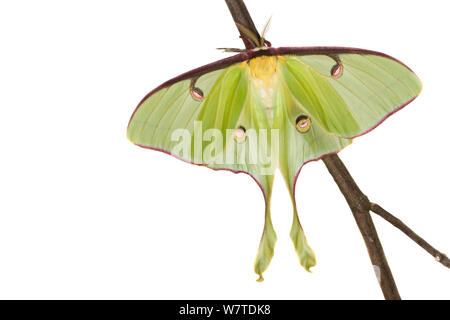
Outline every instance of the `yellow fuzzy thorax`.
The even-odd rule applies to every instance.
[[[248,63],[248,67],[250,68],[250,77],[252,86],[257,93],[258,93],[265,110],[269,123],[272,123],[274,108],[274,94],[278,81],[279,76],[277,75],[279,68],[279,61],[277,61],[283,57],[271,56],[263,56],[251,59]]]
[[[250,60],[249,65],[252,77],[256,79],[262,80],[265,85],[269,84],[270,80],[277,70],[278,64],[276,56],[262,56]]]

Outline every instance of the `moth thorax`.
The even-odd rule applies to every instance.
[[[278,64],[277,62],[277,58],[273,56],[262,56],[250,60],[249,65],[250,67],[252,84],[258,93],[265,110],[268,119],[271,124],[273,120],[274,104],[274,93],[277,83],[278,78],[277,73]]]
[[[250,60],[249,64],[252,76],[257,79],[263,80],[264,83],[270,80],[277,70],[277,61],[276,57],[272,56],[262,56]]]

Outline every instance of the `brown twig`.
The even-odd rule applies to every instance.
[[[370,206],[370,210],[383,218],[401,231],[425,250],[431,255],[435,258],[434,259],[450,269],[450,259],[443,253],[439,251],[432,246],[426,241],[407,226],[399,219],[394,216],[377,204],[371,202]]]
[[[253,32],[259,41],[260,40],[260,36],[248,11],[243,1],[244,0],[225,0],[231,14],[235,23],[237,23],[241,25],[247,29]],[[251,38],[248,38],[246,34],[244,34],[242,30],[238,28],[245,45],[247,45],[244,39],[248,40],[253,47],[257,47],[259,44],[254,42]]]
[[[433,256],[445,266],[450,267],[450,261],[447,256],[434,248],[409,228],[400,220],[376,204],[371,203],[367,197],[363,194],[338,156],[336,154],[327,156],[322,159],[337,185],[344,196],[352,212],[358,227],[363,237],[376,275],[385,299],[390,300],[399,300],[400,296],[394,279],[386,258],[374,224],[370,215],[370,210],[379,215],[399,229]],[[259,34],[243,1],[244,0],[225,0],[232,15],[235,22],[243,26],[260,38]],[[238,29],[242,36],[241,30]],[[253,42],[252,45],[257,46]]]
[[[397,287],[386,258],[374,224],[370,215],[371,204],[368,198],[363,194],[338,156],[336,154],[327,156],[322,159],[346,200],[352,212],[366,245],[377,278],[384,296],[386,300],[399,300],[400,296]]]

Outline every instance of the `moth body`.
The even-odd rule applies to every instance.
[[[271,126],[273,124],[274,110],[275,103],[274,102],[274,95],[279,78],[278,59],[283,57],[271,56],[262,56],[250,60],[248,63],[250,70],[251,85],[256,94],[260,97],[262,106],[265,108],[266,116]]]

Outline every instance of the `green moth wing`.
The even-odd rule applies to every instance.
[[[263,281],[262,274],[269,265],[274,253],[274,248],[277,238],[272,222],[271,217],[270,205],[274,176],[276,165],[277,150],[273,150],[272,140],[276,142],[279,136],[272,136],[277,131],[272,131],[269,121],[262,107],[262,103],[258,92],[250,82],[248,97],[245,106],[238,123],[241,129],[245,128],[245,136],[244,141],[238,141],[234,138],[225,148],[226,157],[230,155],[235,158],[231,161],[225,161],[221,163],[214,162],[209,166],[215,169],[222,169],[248,173],[259,185],[263,193],[265,201],[265,208],[264,227],[257,254],[254,265],[255,272],[260,276],[259,281]]]
[[[279,129],[281,140],[279,155],[279,167],[289,189],[294,209],[291,237],[301,264],[308,270],[315,264],[315,256],[307,242],[299,221],[295,200],[295,185],[302,166],[310,161],[319,159],[328,154],[336,153],[351,143],[351,138],[364,134],[375,127],[390,115],[410,102],[420,93],[421,83],[415,74],[407,67],[396,60],[382,54],[343,48],[331,50],[322,48],[307,50],[291,48],[281,48],[281,51],[290,51],[278,58],[278,84],[275,97],[275,104],[277,108],[275,126]]]
[[[158,89],[151,93],[139,104],[128,125],[127,136],[130,141],[140,146],[164,151],[171,154],[178,143],[178,138],[175,133],[177,129],[184,129],[193,140],[195,134],[194,129],[195,122],[203,120],[210,126],[206,128],[220,128],[226,125],[233,125],[224,116],[225,105],[233,98],[236,105],[226,106],[240,114],[246,94],[246,81],[241,80],[241,75],[236,64],[227,68],[207,73],[196,78],[188,78]],[[209,159],[205,161],[201,158],[202,145],[197,152],[192,148],[183,153],[180,149],[177,156],[188,162],[196,164],[207,164]],[[235,96],[233,89],[239,84],[240,88]]]
[[[419,79],[410,69],[401,63],[389,57],[365,53],[335,53],[328,55],[293,55],[285,56],[286,62],[280,64],[281,72],[285,81],[297,103],[302,106],[316,123],[329,133],[348,138],[356,137],[370,131],[390,115],[403,107],[413,100],[420,92],[422,87]]]
[[[279,106],[276,113],[274,122],[279,131],[281,141],[279,151],[279,167],[287,185],[289,190],[293,206],[293,220],[290,235],[293,242],[301,265],[308,271],[316,262],[314,253],[308,244],[299,220],[298,215],[295,197],[295,189],[298,176],[303,165],[310,161],[316,160],[327,154],[335,153],[352,143],[352,141],[329,134],[309,117],[307,111],[299,105],[285,82],[280,79],[275,97],[275,104]]]
[[[169,83],[158,88],[145,97],[134,113],[129,123],[127,134],[129,140],[142,147],[165,152],[193,164],[202,165],[217,170],[227,170],[237,173],[247,173],[256,181],[263,193],[266,205],[264,229],[255,263],[255,270],[260,275],[268,266],[273,255],[276,235],[272,225],[270,213],[270,203],[276,159],[271,147],[271,127],[264,111],[259,93],[249,80],[248,64],[234,63],[221,69],[215,70]],[[261,146],[260,134],[264,135],[265,146]],[[244,135],[239,139],[235,138],[236,131]]]

